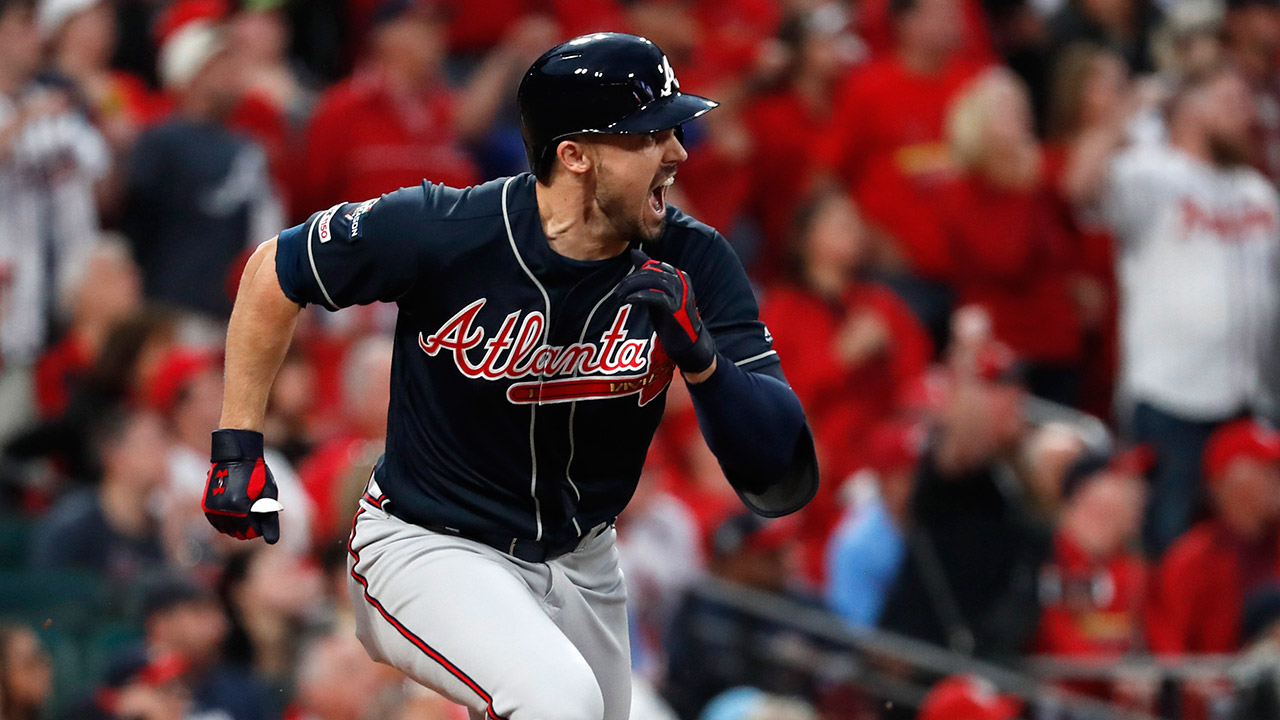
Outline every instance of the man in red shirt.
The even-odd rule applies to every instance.
[[[960,88],[981,68],[960,58],[962,15],[958,0],[894,0],[890,6],[897,35],[897,50],[855,73],[842,91],[829,133],[818,143],[818,164],[849,188],[869,221],[884,234],[882,266],[901,275],[901,287],[897,288],[939,338],[944,337],[950,304],[941,285],[950,278],[952,260],[933,196],[952,170],[944,129],[947,107]]]
[[[465,90],[454,94],[445,84],[441,67],[445,52],[446,25],[441,11],[432,4],[410,0],[387,0],[374,13],[369,55],[352,76],[324,93],[307,130],[305,159],[299,177],[296,207],[326,207],[355,198],[376,197],[399,188],[419,184],[424,179],[462,188],[480,180],[477,168],[461,143],[485,135],[504,94],[525,64],[525,45],[541,47],[544,39],[531,32],[521,36],[518,47],[499,49],[474,72]]]
[[[1151,649],[1158,654],[1231,653],[1239,649],[1242,600],[1252,590],[1280,577],[1280,544],[1276,528],[1280,519],[1280,434],[1249,420],[1241,420],[1221,427],[1209,439],[1204,456],[1204,468],[1216,515],[1192,528],[1169,548],[1160,566],[1151,597],[1148,630]]]

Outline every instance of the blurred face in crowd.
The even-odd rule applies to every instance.
[[[213,366],[195,375],[189,382],[175,407],[174,420],[178,436],[184,442],[190,444],[198,441],[207,445],[207,435],[219,427],[223,386],[222,369]]]
[[[207,666],[217,661],[223,641],[228,630],[228,622],[222,609],[214,599],[186,601],[153,614],[147,621],[147,638],[149,647],[160,651],[177,653],[193,666]]]
[[[1230,167],[1248,164],[1253,154],[1252,129],[1256,121],[1256,107],[1247,84],[1237,72],[1223,71],[1188,90],[1176,101],[1172,126],[1174,141],[1204,143],[1213,163],[1223,167]]]
[[[825,271],[839,270],[842,275],[855,270],[863,263],[866,250],[865,226],[852,201],[844,193],[831,195],[821,203],[808,227],[805,238],[805,267],[811,275],[815,269],[821,268]]]
[[[35,71],[39,66],[41,49],[40,38],[36,25],[34,9],[17,4],[0,11],[0,70],[10,77],[25,78]]]
[[[1212,484],[1212,490],[1219,518],[1240,535],[1251,538],[1260,536],[1280,515],[1280,466],[1248,457],[1238,457],[1232,461]]]
[[[1252,82],[1262,82],[1276,73],[1276,57],[1280,54],[1280,10],[1261,3],[1254,3],[1230,10],[1225,18],[1225,31],[1226,47],[1236,65]]]
[[[4,656],[2,665],[6,673],[0,688],[10,705],[17,708],[37,708],[43,705],[52,691],[52,663],[46,651],[41,646],[35,633],[25,628],[19,628],[8,634],[3,648]]]
[[[1120,57],[1109,51],[1098,51],[1091,60],[1089,71],[1082,88],[1081,107],[1081,124],[1086,127],[1095,126],[1113,118],[1123,105],[1129,88],[1129,79],[1127,66]]]
[[[423,84],[435,79],[446,52],[445,26],[441,21],[427,14],[409,12],[396,19],[385,23],[376,28],[373,40],[373,48],[379,63],[395,72],[413,84]]]
[[[106,2],[99,2],[91,7],[73,15],[64,22],[57,42],[58,54],[70,53],[86,60],[86,65],[97,68],[106,68],[114,51],[117,31],[114,11],[111,4]]]
[[[135,411],[126,422],[126,427],[120,437],[103,449],[104,480],[129,486],[140,491],[150,490],[163,485],[166,481],[168,442],[163,422],[157,414],[147,411]]]
[[[390,379],[393,351],[392,343],[379,338],[366,341],[356,346],[344,369],[344,387],[345,413],[350,424],[371,439],[385,436],[387,415],[390,399]]]
[[[396,682],[398,672],[372,661],[356,639],[349,635],[324,637],[304,655],[303,662],[299,664],[298,694],[301,707],[314,717],[324,720],[358,720],[368,716],[370,701]]]
[[[1084,540],[1098,556],[1106,556],[1121,551],[1137,537],[1141,528],[1147,493],[1146,484],[1142,478],[1129,474],[1103,470],[1099,476],[1091,480],[1072,497],[1072,505],[1089,518],[1089,534]]]
[[[214,118],[225,118],[234,108],[243,94],[243,67],[231,51],[223,51],[208,60],[202,69],[196,74],[187,90],[187,97],[195,99],[207,108],[208,114]]]
[[[140,306],[142,299],[141,280],[138,268],[122,245],[108,243],[96,247],[88,258],[84,278],[78,287],[74,315],[78,321],[99,322],[107,326],[122,320]]]
[[[287,50],[289,31],[282,14],[277,11],[245,11],[236,15],[230,26],[231,42],[243,59],[249,62],[260,63],[274,62],[283,59]]]
[[[963,41],[963,31],[964,19],[957,0],[916,0],[914,8],[899,17],[899,31],[900,43],[906,48],[923,50],[935,55],[947,55],[959,49]]]
[[[634,240],[649,241],[659,238],[665,224],[667,180],[675,176],[678,165],[689,157],[672,129],[648,133],[624,135],[590,135],[561,143],[557,151],[561,161],[582,172],[585,186],[615,237],[629,242]],[[556,168],[556,173],[566,168]]]
[[[233,591],[232,600],[243,611],[249,609],[286,617],[302,616],[322,595],[322,577],[318,570],[305,564],[299,559],[279,546],[265,546],[256,549],[244,579]]]

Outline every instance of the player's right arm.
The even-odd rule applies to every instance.
[[[245,268],[228,328],[225,383],[221,428],[213,433],[210,471],[203,500],[204,513],[218,531],[244,539],[262,536],[270,543],[278,539],[278,497],[274,481],[264,462],[262,431],[269,392],[289,346],[301,307],[314,302],[334,311],[350,305],[396,300],[422,279],[427,263],[418,231],[426,227],[426,200],[431,188],[409,188],[363,203],[340,204],[319,213],[259,247]]]

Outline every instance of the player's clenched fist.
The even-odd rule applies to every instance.
[[[621,281],[617,291],[626,301],[648,307],[660,343],[667,354],[685,374],[696,374],[710,367],[715,357],[716,349],[710,333],[706,332],[697,308],[693,291],[687,274],[669,264],[654,260],[649,260]]]
[[[279,540],[278,512],[284,508],[278,501],[278,489],[271,473],[263,459],[263,434],[254,431],[235,429],[220,429],[212,433],[211,466],[202,505],[205,516],[219,532],[242,539],[263,537],[268,544],[273,544]]]

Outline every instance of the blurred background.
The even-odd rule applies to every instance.
[[[623,30],[648,36],[668,53],[683,88],[724,105],[685,129],[689,152],[671,201],[727,235],[749,272],[787,375],[806,407],[821,455],[822,491],[802,514],[767,523],[746,514],[700,437],[687,393],[676,383],[635,500],[617,523],[629,592],[637,720],[1157,718],[1239,720],[1280,717],[1280,436],[1275,432],[1280,233],[1274,180],[1280,179],[1280,3],[1276,0],[298,0],[0,0],[0,718],[456,720],[466,713],[369,660],[355,640],[345,578],[345,541],[359,494],[384,441],[394,307],[306,310],[271,398],[265,435],[284,506],[282,543],[271,547],[216,536],[199,512],[210,435],[220,416],[222,339],[242,265],[253,246],[316,211],[428,180],[462,186],[526,169],[513,99],[521,73],[543,49],[586,31]]]

